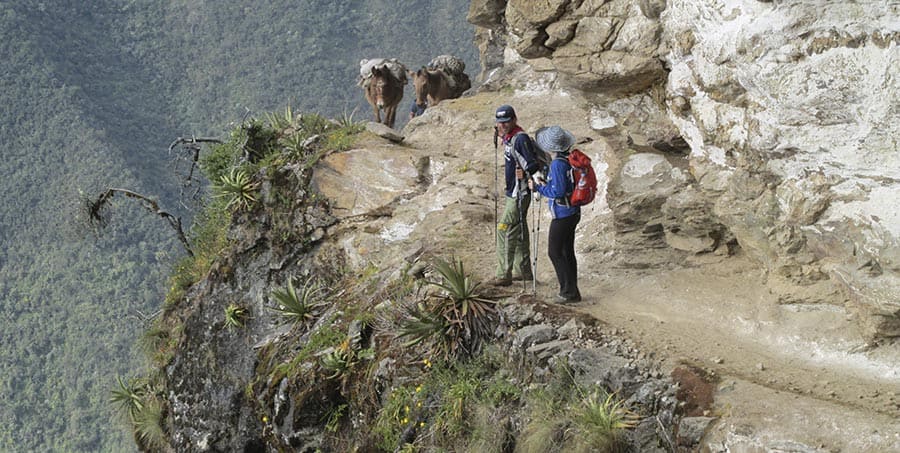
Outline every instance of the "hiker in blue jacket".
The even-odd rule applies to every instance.
[[[505,200],[503,212],[497,224],[497,249],[498,265],[495,279],[488,283],[498,286],[507,286],[512,284],[512,279],[533,280],[530,255],[529,234],[526,218],[531,199],[531,192],[527,182],[533,179],[543,181],[543,174],[534,152],[532,140],[517,123],[517,117],[512,105],[502,105],[495,111],[495,123],[497,136],[502,140],[504,151],[504,160]]]
[[[551,154],[552,159],[546,184],[536,184],[529,180],[529,185],[547,199],[552,220],[550,225],[548,243],[548,254],[556,273],[560,288],[556,301],[563,302],[577,302],[582,299],[577,282],[577,262],[574,247],[575,229],[581,218],[581,207],[569,205],[569,195],[574,189],[570,174],[572,168],[568,161],[568,154],[576,143],[573,135],[557,125],[545,128],[539,129],[535,135],[535,144],[541,149]]]

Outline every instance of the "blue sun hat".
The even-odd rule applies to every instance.
[[[559,126],[550,126],[538,130],[535,135],[535,143],[543,150],[547,152],[552,152],[564,154],[568,153],[575,144],[575,137],[569,132]]]

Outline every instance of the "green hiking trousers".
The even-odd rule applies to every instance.
[[[497,249],[498,265],[496,274],[497,278],[507,279],[513,277],[522,277],[526,279],[532,279],[530,252],[530,242],[527,221],[528,210],[531,200],[531,194],[525,194],[521,200],[521,217],[517,203],[517,199],[513,197],[507,197],[502,215],[497,226],[498,230],[497,239]]]

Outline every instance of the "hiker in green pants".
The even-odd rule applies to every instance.
[[[516,114],[512,106],[504,105],[496,109],[495,118],[497,133],[502,140],[504,148],[505,203],[503,212],[498,222],[497,247],[498,266],[495,279],[488,283],[499,286],[509,286],[513,279],[533,280],[531,264],[529,234],[526,220],[531,198],[531,193],[527,183],[528,178],[544,182],[542,170],[534,152],[532,140],[517,123]]]
[[[499,286],[506,286],[511,284],[513,278],[517,279],[531,280],[533,276],[530,263],[530,242],[528,226],[526,222],[531,196],[523,196],[521,200],[521,208],[519,207],[520,201],[515,197],[506,197],[503,213],[498,223],[497,248],[498,263],[497,278],[491,282]]]

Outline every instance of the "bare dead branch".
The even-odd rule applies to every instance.
[[[157,201],[142,194],[127,189],[117,188],[109,188],[98,196],[96,200],[87,200],[86,205],[89,216],[89,222],[101,228],[105,226],[108,222],[108,218],[103,216],[103,209],[109,201],[117,194],[121,194],[129,198],[137,199],[146,210],[166,220],[176,233],[178,238],[189,255],[193,257],[193,253],[182,227],[182,223],[180,218],[160,208]]]
[[[199,164],[199,160],[201,148],[201,144],[208,143],[223,144],[222,140],[210,137],[178,137],[168,146],[169,155],[176,154],[178,160],[186,158],[179,153],[175,153],[175,149],[180,147],[189,152],[190,154],[186,159],[190,161],[187,175],[182,183],[182,187],[180,199],[184,199],[184,189],[193,185],[195,181],[194,175],[195,171]],[[198,185],[197,189],[191,197],[194,198],[199,194],[200,189]]]
[[[202,138],[192,137],[188,138],[184,137],[177,137],[168,148],[171,153],[175,147],[181,145],[191,145],[203,143],[215,143],[220,144],[224,142],[220,139],[214,138]]]

